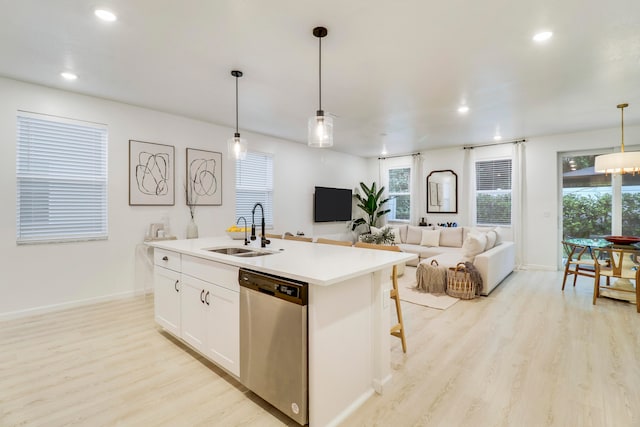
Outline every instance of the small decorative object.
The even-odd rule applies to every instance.
[[[129,205],[175,205],[174,156],[175,149],[173,146],[133,140],[129,140]]]
[[[630,245],[635,244],[640,242],[640,237],[630,236],[605,236],[604,239],[614,244],[621,245]]]
[[[187,227],[187,236],[186,234],[187,239],[199,238],[198,237],[198,228],[193,218],[191,218],[189,223]]]
[[[395,239],[395,235],[391,228],[392,227],[384,227],[377,233],[370,233],[361,235],[360,238],[361,241],[366,243],[381,244],[385,244],[389,245],[394,243]]]
[[[187,179],[189,195],[188,195],[192,205],[222,205],[222,153],[188,148],[186,150],[186,159]]]
[[[196,223],[194,219],[195,215],[196,203],[197,198],[195,193],[191,189],[190,185],[185,185],[185,191],[186,203],[189,208],[191,218],[189,223],[187,227],[187,239],[198,238],[198,228]]]

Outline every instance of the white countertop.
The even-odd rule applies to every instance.
[[[271,243],[265,248],[260,248],[260,240],[251,241],[248,247],[254,249],[275,252],[270,255],[246,258],[207,251],[204,249],[227,247],[245,247],[242,240],[233,240],[227,236],[182,240],[158,241],[145,242],[151,246],[222,263],[304,281],[316,285],[331,285],[344,280],[383,269],[396,264],[416,259],[417,255],[409,253],[367,249],[278,239],[271,239]]]

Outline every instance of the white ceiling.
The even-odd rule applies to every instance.
[[[240,132],[251,131],[305,143],[307,120],[318,108],[318,39],[312,36],[313,26],[326,26],[330,32],[322,42],[322,105],[326,113],[334,115],[334,150],[369,157],[379,156],[384,144],[390,155],[446,146],[492,142],[498,129],[504,140],[619,126],[621,117],[615,105],[628,101],[624,124],[640,124],[640,0],[546,0],[525,2],[509,0],[407,0],[391,1],[369,0],[57,0],[0,0],[0,75],[21,80],[169,112],[228,126],[235,127],[235,82],[229,71],[237,68],[245,73],[239,82],[240,102]],[[115,23],[101,22],[92,13],[97,6],[112,10],[119,16]],[[542,29],[552,30],[555,36],[545,44],[532,43],[532,34]],[[60,78],[61,71],[74,71],[80,78],[70,83]],[[457,113],[458,106],[465,101],[471,110],[464,116]]]

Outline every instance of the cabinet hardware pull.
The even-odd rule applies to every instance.
[[[178,286],[179,280],[176,280],[174,286],[175,291],[178,292],[179,292]]]
[[[205,296],[205,301],[206,305],[210,305],[209,299],[209,295],[210,293],[208,290]]]
[[[168,256],[165,256],[161,259],[164,261],[168,261]]]
[[[204,292],[206,291],[202,290],[200,295],[200,299],[203,304],[205,303],[204,296]]]

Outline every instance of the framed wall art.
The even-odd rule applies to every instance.
[[[175,204],[175,146],[133,140],[129,140],[129,205],[135,206],[140,205],[155,205],[162,206]]]
[[[189,148],[186,148],[186,160],[187,204],[196,206],[211,205],[222,205],[222,153]]]

